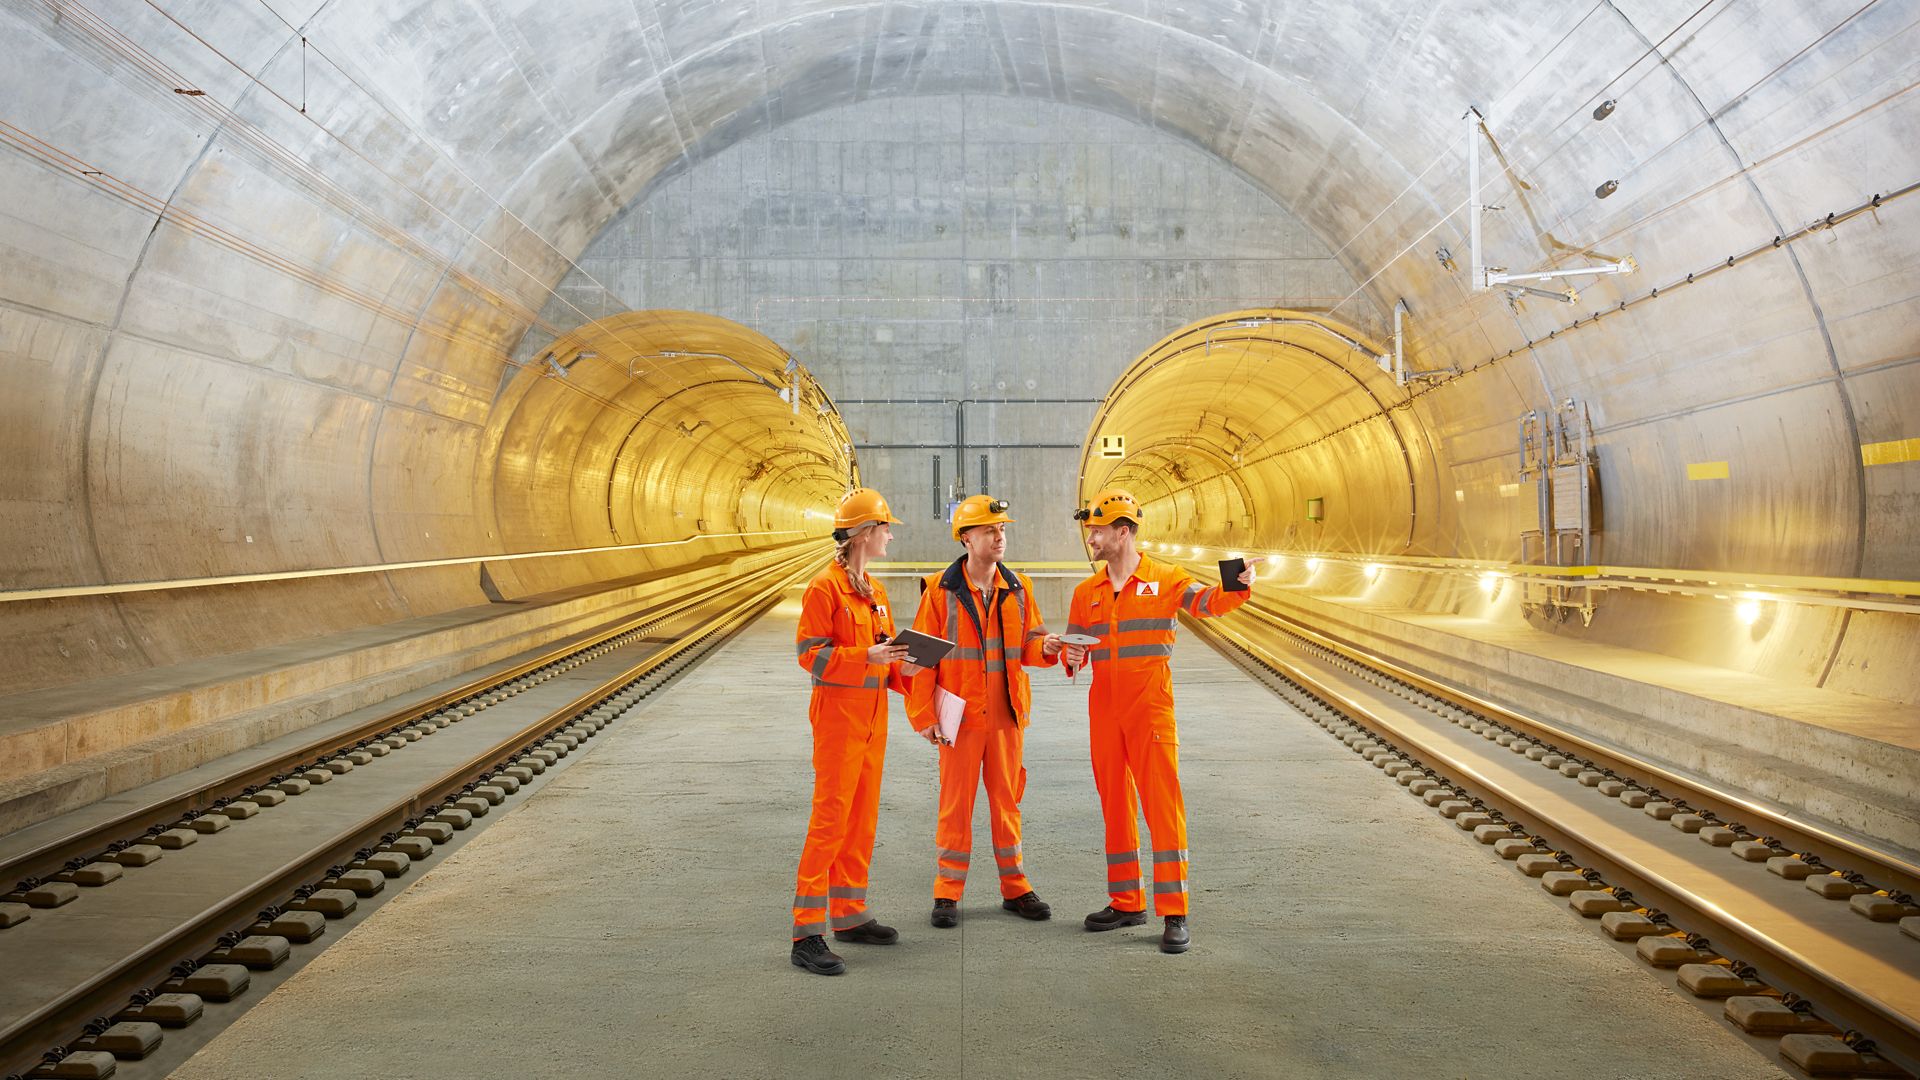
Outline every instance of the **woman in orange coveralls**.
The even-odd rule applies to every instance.
[[[856,488],[843,498],[835,513],[836,558],[806,589],[796,637],[798,664],[809,672],[813,689],[809,712],[813,733],[815,782],[812,810],[798,871],[793,907],[791,963],[813,973],[835,975],[845,971],[844,961],[830,950],[823,937],[831,926],[836,941],[890,945],[898,940],[897,930],[880,924],[867,909],[866,897],[886,739],[887,690],[906,693],[907,677],[920,670],[905,661],[906,647],[889,644],[896,630],[884,586],[864,573],[868,561],[884,556],[895,520],[884,498],[873,489]]]

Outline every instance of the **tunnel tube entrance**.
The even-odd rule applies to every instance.
[[[1333,551],[1372,555],[1420,553],[1425,480],[1432,468],[1426,440],[1406,411],[1388,408],[1400,393],[1375,363],[1382,350],[1351,328],[1323,316],[1283,308],[1231,312],[1195,322],[1161,339],[1122,374],[1096,414],[1083,449],[1079,481],[1081,502],[1105,486],[1128,487],[1143,501],[1144,534],[1224,549]]]

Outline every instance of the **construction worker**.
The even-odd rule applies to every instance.
[[[1008,503],[983,494],[964,499],[952,514],[952,535],[966,550],[949,568],[924,578],[914,630],[955,642],[955,647],[932,669],[914,677],[908,696],[908,716],[915,729],[939,746],[940,788],[932,926],[954,928],[970,865],[974,800],[984,778],[992,842],[1003,908],[1031,920],[1050,919],[1051,909],[1034,892],[1022,866],[1020,802],[1024,789],[1023,740],[1031,709],[1027,666],[1054,666],[1063,647],[1059,637],[1045,630],[1029,577],[1004,566]],[[935,687],[964,701],[962,721],[949,744],[938,731]]]
[[[1156,913],[1164,917],[1161,951],[1183,953],[1190,944],[1187,834],[1177,757],[1178,742],[1169,671],[1178,611],[1202,617],[1221,616],[1243,604],[1250,593],[1200,586],[1182,569],[1143,557],[1136,548],[1141,509],[1131,492],[1107,488],[1074,516],[1084,523],[1091,558],[1106,562],[1103,569],[1075,587],[1066,634],[1098,637],[1098,645],[1067,644],[1064,665],[1069,675],[1090,663],[1089,726],[1092,766],[1104,818],[1109,905],[1084,920],[1087,931],[1104,931],[1146,922],[1135,800],[1147,819],[1152,841],[1152,886]],[[1240,584],[1251,584],[1252,568],[1240,574]]]
[[[836,941],[881,944],[897,942],[897,931],[878,922],[867,908],[866,897],[886,739],[887,689],[906,693],[908,676],[920,670],[904,664],[907,648],[889,643],[896,632],[884,587],[864,572],[868,561],[884,556],[895,520],[885,499],[873,489],[855,488],[842,499],[834,514],[834,562],[812,580],[805,591],[796,637],[797,663],[811,675],[812,688],[809,717],[813,733],[814,795],[806,839],[799,864],[792,908],[792,963],[816,974],[837,975],[846,969],[843,960],[829,949],[823,936],[831,925]]]

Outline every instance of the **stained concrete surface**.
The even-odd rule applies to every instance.
[[[795,603],[789,601],[587,750],[583,761],[507,814],[310,964],[173,1075],[184,1078],[486,1075],[809,1077],[1454,1076],[1750,1078],[1786,1075],[1730,1030],[1660,984],[1567,911],[1194,640],[1183,642],[1175,663],[1191,830],[1195,947],[1177,958],[1156,951],[1158,925],[1089,936],[1078,917],[1104,903],[1102,846],[1078,693],[1053,671],[1038,677],[1027,765],[1025,864],[1057,918],[1035,925],[999,911],[991,880],[974,884],[955,932],[929,928],[934,792],[932,753],[895,714],[871,891],[876,911],[903,931],[897,947],[842,947],[852,970],[831,980],[793,970],[786,959],[787,906],[810,793],[803,678],[790,657]]]

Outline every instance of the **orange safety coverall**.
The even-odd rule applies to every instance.
[[[872,601],[855,592],[844,567],[835,562],[814,578],[805,591],[796,637],[798,664],[810,673],[813,688],[808,716],[813,730],[814,795],[807,834],[798,869],[793,906],[792,939],[858,926],[872,919],[866,899],[886,738],[887,689],[905,693],[908,685],[896,665],[869,665],[865,655],[880,635],[893,636],[894,626],[884,587],[871,578]]]
[[[1087,648],[1093,677],[1088,692],[1092,768],[1103,811],[1108,884],[1111,907],[1127,911],[1144,911],[1135,792],[1151,833],[1154,906],[1158,915],[1185,915],[1188,911],[1188,853],[1184,804],[1178,776],[1177,736],[1169,668],[1179,610],[1203,618],[1222,615],[1243,604],[1251,594],[1201,586],[1185,570],[1144,557],[1116,595],[1105,568],[1075,587],[1067,632],[1097,636],[1101,643]]]
[[[908,696],[908,718],[918,732],[937,722],[933,701],[935,684],[966,700],[963,719],[952,746],[941,745],[939,813],[936,829],[935,897],[958,901],[963,894],[971,856],[974,800],[984,778],[999,886],[1003,898],[1013,899],[1033,890],[1022,867],[1020,801],[1024,793],[1023,740],[1031,709],[1027,666],[1053,666],[1059,658],[1044,655],[1043,640],[1047,634],[1028,578],[999,565],[995,590],[989,598],[966,577],[964,556],[941,573],[926,576],[913,629],[956,642],[934,670],[914,676]]]

